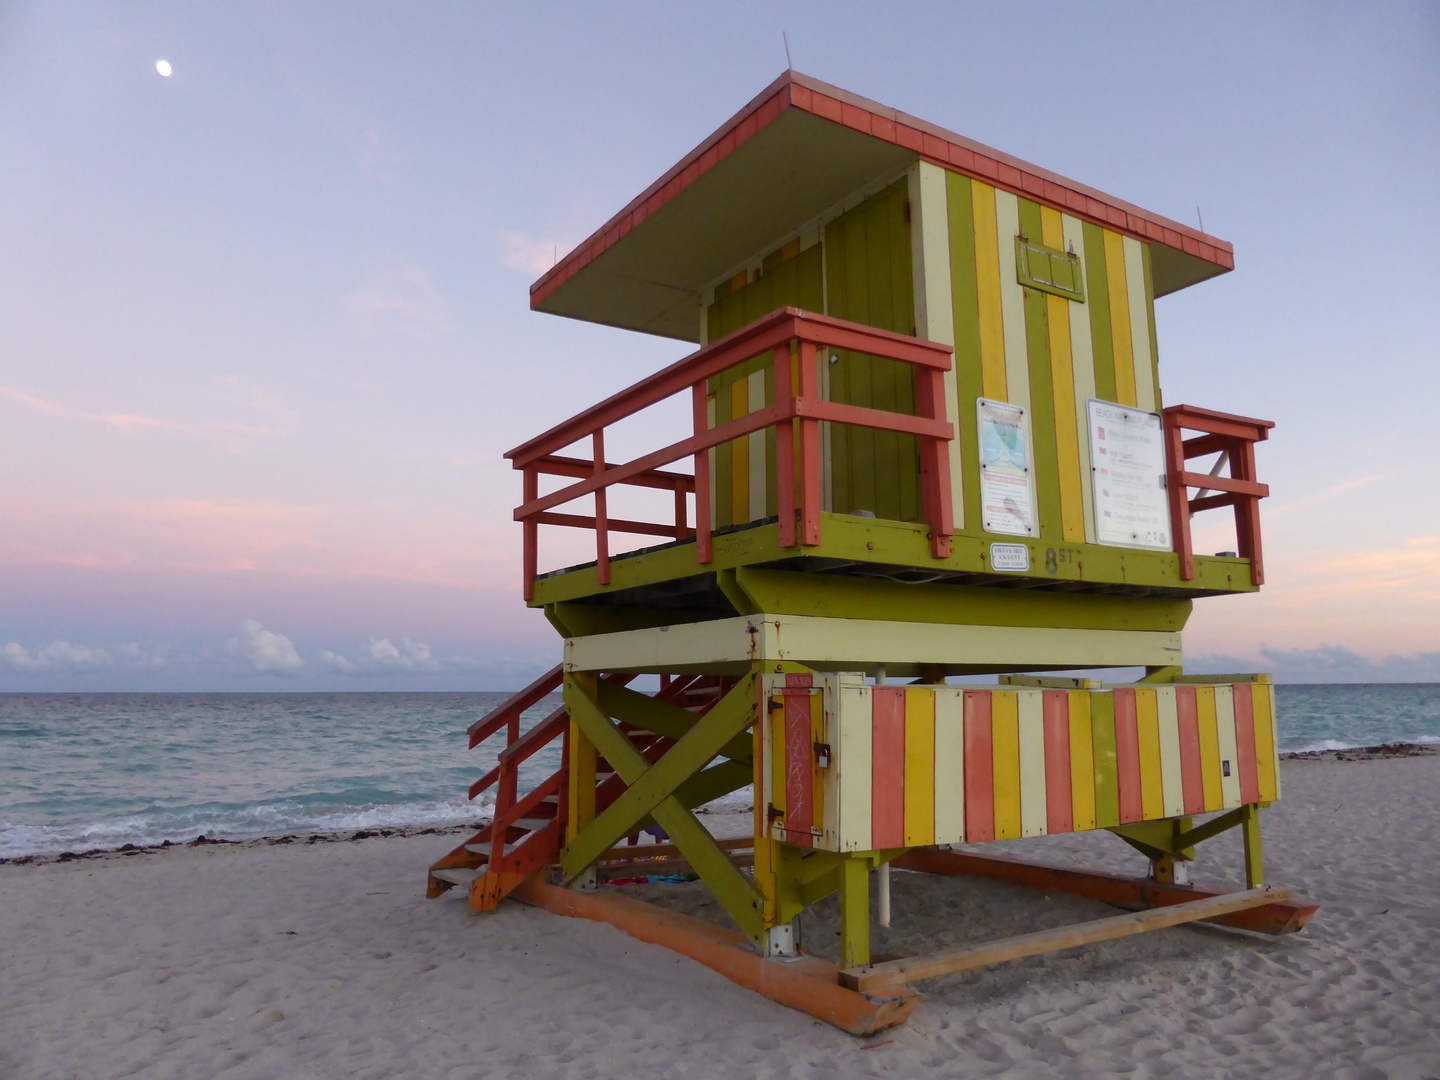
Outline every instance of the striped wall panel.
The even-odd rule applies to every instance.
[[[757,799],[769,838],[826,850],[862,851],[1057,834],[1222,810],[1279,797],[1272,686],[1260,683],[1125,686],[1099,690],[869,686],[857,675],[786,675],[765,677]]]

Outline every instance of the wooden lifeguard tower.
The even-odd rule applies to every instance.
[[[1271,423],[1162,401],[1153,302],[1233,268],[1231,245],[837,88],[788,71],[531,287],[532,309],[695,343],[697,351],[506,454],[523,477],[524,595],[564,636],[564,663],[471,728],[471,746],[504,734],[498,764],[470,792],[495,791],[495,820],[431,868],[430,896],[463,883],[477,912],[511,895],[565,914],[598,919],[688,954],[762,993],[857,1033],[903,1023],[919,998],[908,984],[925,977],[1198,919],[1277,934],[1298,930],[1315,910],[1264,884],[1257,812],[1279,797],[1273,690],[1268,677],[1184,675],[1180,637],[1194,598],[1258,590],[1263,580],[1254,449]],[[968,949],[871,964],[871,896],[887,904],[888,868],[979,875],[1095,896],[1133,913]],[[948,846],[1094,829],[1107,829],[1151,859],[1145,880],[1060,870]],[[652,907],[595,883],[675,872],[695,872],[734,922],[734,931]],[[691,434],[629,461],[606,457],[606,429],[677,397],[688,410]],[[1244,830],[1246,891],[1224,894],[1187,885],[1195,845],[1231,827]],[[803,909],[838,892],[842,943],[839,965],[806,956],[793,931]],[[693,808],[751,784],[754,834],[721,842],[704,829]],[[541,574],[536,547],[541,526],[594,531],[595,560]],[[1235,550],[1207,556],[1192,551],[1190,516],[1225,506],[1235,514]],[[621,485],[664,499],[664,521],[610,516]],[[1143,667],[1141,681],[1121,686],[1036,672]],[[525,792],[518,770],[545,747],[559,748],[560,767]],[[563,686],[564,707],[522,732],[520,714]],[[622,842],[658,823],[670,843],[629,847]],[[996,684],[946,686],[946,677],[990,673]],[[648,546],[619,551],[613,534],[640,536]],[[660,676],[658,693],[628,686],[640,675]]]

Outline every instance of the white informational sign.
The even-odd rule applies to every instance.
[[[1014,544],[992,543],[990,547],[990,566],[993,571],[1029,571],[1029,548],[1023,544]]]
[[[1096,538],[1102,544],[1164,550],[1172,550],[1171,526],[1162,420],[1160,415],[1112,403],[1092,399],[1087,402]]]
[[[1032,471],[1029,466],[1029,443],[1026,410],[1018,406],[979,397],[977,404],[982,528],[987,532],[1029,536],[1036,535]]]

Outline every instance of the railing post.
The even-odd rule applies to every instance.
[[[534,598],[534,581],[537,571],[538,524],[532,516],[526,518],[522,525],[522,543],[523,551],[522,560],[523,598],[527,603]],[[522,501],[527,504],[538,497],[538,468],[532,464],[525,468],[522,475]]]
[[[822,503],[819,422],[808,417],[799,420],[800,435],[799,461],[800,481],[800,543],[807,546],[818,546],[821,538],[820,516]],[[817,350],[814,343],[802,340],[798,348],[799,399],[813,401],[818,399]]]
[[[597,580],[600,585],[608,585],[610,581],[606,492],[605,487],[600,487],[594,492],[597,560]],[[597,478],[603,474],[605,470],[604,428],[599,428],[593,433],[594,474]]]
[[[930,529],[932,557],[949,558],[953,528],[953,514],[948,445],[939,438],[922,437],[920,445],[921,491],[926,521]],[[946,418],[943,371],[929,367],[916,369],[917,400],[920,416],[944,422]]]
[[[1185,460],[1182,429],[1178,417],[1168,411],[1162,414],[1165,442],[1174,548],[1179,558],[1179,569],[1182,580],[1194,580],[1195,572],[1190,525],[1190,513],[1188,495],[1183,479]]]
[[[689,531],[686,501],[687,489],[683,479],[676,479],[674,486],[675,510],[675,536],[677,540],[685,538]]]
[[[775,480],[777,493],[778,543],[781,548],[796,547],[796,525],[795,420],[787,419],[776,425],[776,447]],[[792,379],[791,375],[792,359],[790,342],[773,351],[775,404],[793,403]]]
[[[694,486],[696,498],[696,555],[698,564],[707,565],[713,561],[711,503],[709,461],[709,450],[701,449],[694,456]],[[692,386],[692,411],[694,434],[698,436],[707,431],[709,427],[705,383],[703,379]]]
[[[1251,494],[1238,498],[1234,504],[1238,554],[1250,560],[1252,584],[1258,586],[1263,584],[1264,576],[1260,537],[1259,498]],[[1230,452],[1231,474],[1233,478],[1253,482],[1257,481],[1254,442],[1247,439],[1232,439]]]

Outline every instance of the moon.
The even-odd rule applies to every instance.
[[[167,78],[171,76],[173,69],[169,61],[162,59],[156,62],[155,68],[159,75]]]

